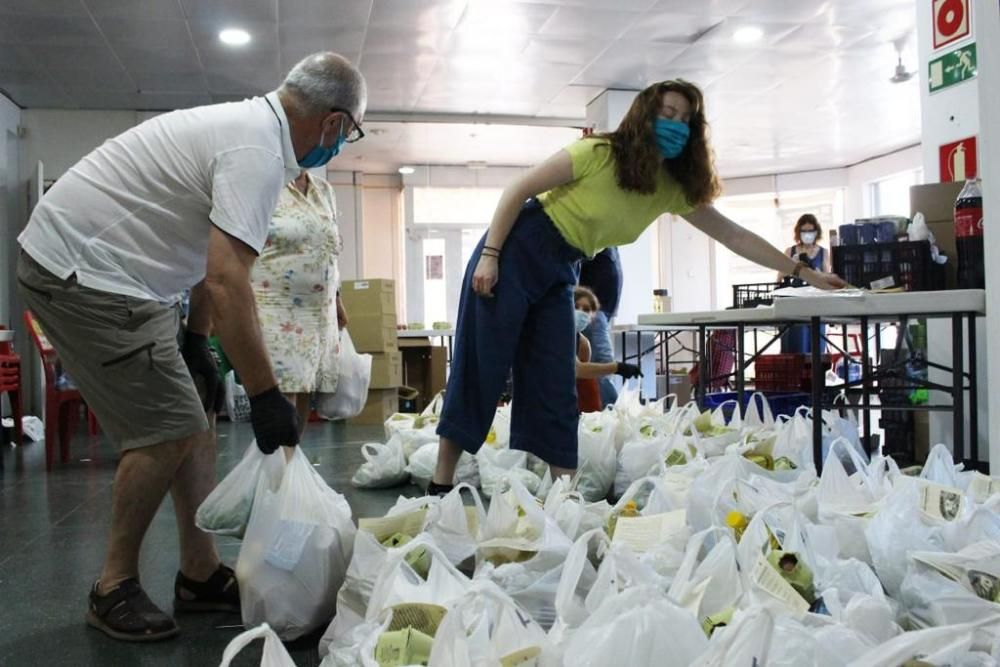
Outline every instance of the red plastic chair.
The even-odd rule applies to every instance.
[[[23,444],[23,435],[21,424],[23,414],[22,409],[20,364],[20,357],[14,352],[12,343],[8,341],[0,341],[0,395],[7,393],[11,408],[11,415],[14,420],[15,438],[18,448]],[[0,325],[0,331],[8,331],[6,327]]]
[[[69,444],[78,423],[81,405],[86,411],[86,405],[78,389],[74,388],[61,388],[57,385],[59,364],[57,353],[50,343],[30,310],[25,310],[24,318],[29,334],[40,354],[44,371],[46,387],[45,408],[45,430],[46,468],[51,470],[55,457],[55,451],[57,439],[60,447],[62,464],[69,462]],[[88,433],[93,436],[99,433],[99,427],[93,414],[87,409]]]

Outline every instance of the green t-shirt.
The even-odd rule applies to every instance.
[[[617,184],[614,159],[607,140],[599,138],[584,138],[565,148],[571,157],[573,172],[573,181],[541,194],[538,198],[545,211],[567,242],[591,258],[607,247],[633,243],[651,223],[664,213],[683,215],[693,210],[679,184],[663,170],[655,193],[645,194],[622,190]]]

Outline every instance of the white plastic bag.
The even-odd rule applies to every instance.
[[[477,536],[481,526],[485,523],[486,513],[483,503],[476,488],[466,483],[460,483],[429,510],[425,521],[424,528],[452,564],[457,566],[475,555],[477,544]],[[473,497],[473,508],[466,508],[462,498],[463,489]]]
[[[821,521],[835,529],[843,558],[854,558],[871,564],[871,558],[864,532],[877,509],[882,496],[880,487],[872,478],[868,467],[854,448],[845,439],[839,439],[830,444],[830,454],[826,460],[817,491],[818,514]],[[853,463],[854,472],[848,476],[840,455],[848,456]]]
[[[945,548],[941,525],[920,511],[922,480],[904,477],[899,479],[891,492],[885,497],[881,508],[864,531],[875,570],[889,595],[897,598],[907,567],[907,557],[910,551],[940,551]]]
[[[596,502],[605,498],[611,489],[615,479],[617,451],[614,444],[615,428],[615,417],[609,411],[587,416],[582,416],[579,421],[578,432],[578,453],[579,463],[575,479],[575,487],[586,501]]]
[[[255,640],[263,638],[264,642],[263,653],[259,667],[296,667],[294,662],[281,642],[277,634],[270,627],[266,622],[258,627],[252,628],[236,636],[226,647],[219,667],[229,667],[235,657],[246,647]]]
[[[341,332],[339,371],[339,377],[336,392],[318,394],[316,408],[319,416],[329,420],[350,418],[358,415],[363,409],[367,400],[369,386],[371,378],[372,354],[358,354],[347,330]]]
[[[950,487],[961,488],[963,487],[958,473],[964,468],[963,464],[955,464],[951,451],[945,444],[937,444],[931,450],[920,473],[920,478],[938,484]]]
[[[414,484],[425,488],[432,479],[436,467],[439,444],[439,440],[435,440],[422,445],[410,456],[406,469]],[[454,483],[465,483],[478,487],[480,483],[480,472],[477,458],[463,451],[456,466]]]
[[[250,407],[249,398],[246,391],[243,386],[236,381],[235,371],[231,370],[226,374],[225,381],[225,393],[226,413],[230,420],[234,422],[243,422],[250,420]]]
[[[539,624],[547,628],[555,619],[555,596],[564,560],[572,545],[552,518],[547,517],[532,494],[516,479],[509,479],[510,489],[494,497],[490,505],[484,526],[480,532],[476,558],[476,578],[487,578],[493,581],[532,615]]]
[[[278,466],[273,474],[280,475],[284,462],[284,456],[268,456],[259,450],[254,439],[249,445],[240,461],[218,484],[197,509],[195,520],[196,525],[205,532],[242,538],[250,517],[257,485],[263,466]]]
[[[250,627],[266,622],[285,640],[295,639],[326,623],[333,615],[338,591],[343,581],[350,560],[356,530],[351,518],[351,510],[345,498],[329,487],[315,471],[301,448],[297,447],[279,479],[267,474],[260,477],[249,522],[236,566],[236,575],[239,582],[243,622]]]
[[[396,605],[414,603],[438,605],[446,608],[465,593],[471,581],[456,569],[429,536],[423,533],[400,547],[389,550],[374,582],[365,620],[370,622],[379,620],[385,611]],[[404,559],[415,550],[424,550],[430,561],[426,579],[422,578]]]
[[[507,478],[511,477],[515,478],[533,494],[537,491],[541,483],[541,478],[527,468],[527,455],[525,451],[509,449],[498,449],[488,446],[483,446],[475,455],[480,477],[480,487],[484,497],[491,498]]]
[[[386,444],[376,443],[367,443],[362,446],[362,455],[365,459],[352,478],[352,484],[359,488],[385,488],[404,484],[410,476],[406,471],[406,461],[403,453],[400,436],[396,434]]]
[[[550,652],[549,641],[544,630],[527,615],[514,601],[495,585],[487,581],[478,580],[472,582],[467,593],[454,602],[438,628],[428,662],[429,667],[484,667],[498,665],[543,664],[545,654]]]
[[[677,606],[660,590],[652,587],[635,587],[606,600],[590,618],[586,620],[570,638],[566,646],[564,664],[576,667],[606,667],[610,665],[656,665],[660,667],[688,667],[705,651],[708,642],[694,614]]]
[[[712,635],[707,649],[696,661],[692,661],[691,667],[763,666],[768,664],[768,648],[770,644],[775,622],[775,618],[771,610],[763,607],[752,607],[736,612],[727,627],[717,629]]]

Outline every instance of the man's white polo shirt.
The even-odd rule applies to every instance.
[[[205,275],[209,231],[212,224],[259,253],[265,243],[274,208],[282,187],[300,172],[291,142],[287,119],[275,92],[264,97],[176,111],[153,118],[108,141],[83,158],[54,184],[34,209],[27,226],[18,239],[24,250],[49,271],[64,279],[75,273],[80,284],[94,289],[168,303],[176,301],[183,291],[199,282]]]

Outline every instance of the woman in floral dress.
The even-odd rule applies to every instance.
[[[337,261],[342,245],[336,220],[336,204],[333,189],[326,181],[311,176],[305,171],[283,189],[273,216],[267,242],[255,265],[252,277],[261,329],[281,391],[298,407],[300,433],[307,421],[311,396],[313,392],[330,393],[336,391],[338,381],[339,331],[347,325],[347,316],[339,295],[339,275]]]

